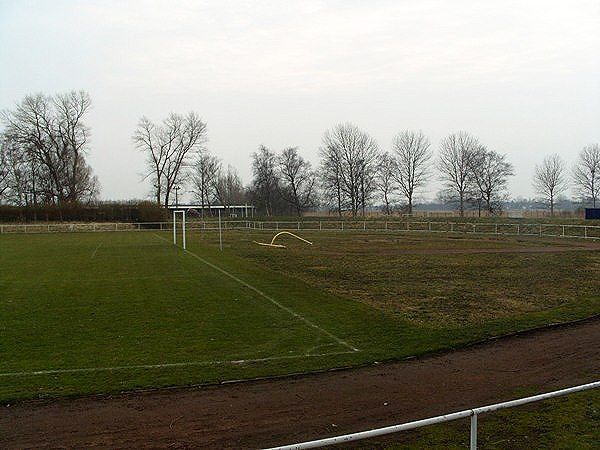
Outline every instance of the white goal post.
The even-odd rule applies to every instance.
[[[182,246],[185,251],[186,247],[186,210],[173,210],[173,244],[177,246],[177,214],[182,214]]]

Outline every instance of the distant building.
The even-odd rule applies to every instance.
[[[254,218],[255,205],[231,205],[227,206],[221,205],[204,205],[204,206],[196,204],[180,204],[176,205],[172,204],[168,207],[168,211],[181,210],[185,210],[189,217],[195,215],[202,217],[211,217],[218,216],[220,210],[222,216],[233,218]]]

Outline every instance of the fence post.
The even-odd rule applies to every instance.
[[[321,232],[322,228],[322,223],[323,222],[319,221],[319,229]]]
[[[470,450],[476,450],[477,448],[477,415],[478,414],[474,413],[471,417],[470,441]]]
[[[345,230],[344,229],[344,222],[343,221],[339,222],[341,223],[341,231]]]

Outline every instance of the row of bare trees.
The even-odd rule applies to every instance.
[[[269,215],[292,209],[298,216],[309,207],[315,206],[315,176],[310,164],[299,155],[297,148],[292,147],[284,149],[280,154],[276,154],[265,146],[261,146],[252,156],[253,181],[250,187],[245,188],[235,168],[231,166],[224,168],[222,162],[206,148],[206,124],[193,112],[184,117],[173,113],[158,126],[146,117],[142,117],[134,134],[133,139],[136,146],[147,155],[147,171],[143,178],[151,178],[153,185],[153,195],[157,203],[167,206],[173,202],[172,193],[182,185],[189,185],[203,212],[216,204],[227,207],[253,201],[265,214]]]
[[[497,215],[508,198],[508,178],[514,175],[514,168],[504,155],[487,148],[475,137],[464,131],[451,134],[440,141],[436,158],[428,138],[421,131],[403,130],[394,137],[389,151],[381,151],[374,138],[352,123],[340,123],[324,133],[320,150],[320,164],[316,169],[300,155],[298,147],[288,147],[276,153],[262,144],[252,155],[252,182],[246,189],[234,167],[223,168],[221,161],[206,149],[206,126],[194,113],[185,117],[172,114],[158,127],[146,118],[141,119],[134,137],[137,146],[148,155],[148,176],[153,179],[156,202],[166,205],[172,202],[171,194],[176,186],[188,182],[202,208],[216,204],[228,206],[250,202],[265,216],[290,212],[299,215],[315,205],[325,206],[339,214],[364,215],[367,207],[377,202],[382,203],[385,213],[391,213],[397,204],[401,204],[405,212],[412,213],[415,199],[435,174],[444,184],[439,196],[445,203],[454,203],[462,216],[467,208]],[[536,168],[534,186],[553,214],[556,198],[566,190],[570,178],[582,201],[590,201],[595,207],[599,189],[600,151],[597,144],[583,149],[569,177],[564,163],[555,155],[548,157]]]
[[[317,205],[316,189],[316,174],[313,170],[311,164],[300,155],[297,147],[289,147],[284,149],[279,153],[275,153],[262,144],[256,152],[252,154],[252,165],[253,179],[249,191],[250,196],[257,207],[269,215],[273,214],[278,211],[291,211],[299,216],[307,209]]]
[[[533,185],[537,192],[544,200],[553,215],[557,199],[572,186],[576,196],[581,202],[594,208],[599,207],[600,189],[600,145],[593,144],[584,147],[579,154],[577,160],[569,172],[566,163],[556,154],[547,156],[540,164],[536,166]]]
[[[221,161],[207,150],[202,151],[192,164],[191,187],[197,201],[204,210],[214,204],[222,205],[226,207],[251,202],[267,215],[289,212],[300,215],[309,208],[316,206],[316,175],[309,162],[300,156],[296,147],[286,148],[279,153],[275,153],[262,144],[252,155],[253,180],[251,185],[245,189],[235,168],[229,166],[224,170]]]
[[[88,202],[96,198],[99,192],[99,183],[91,168],[86,162],[90,131],[83,119],[91,107],[91,100],[89,94],[83,91],[73,92],[51,96],[40,94],[26,96],[13,110],[5,110],[0,113],[0,121],[4,127],[0,137],[0,200],[18,206]]]
[[[134,134],[133,140],[137,148],[145,153],[147,157],[147,171],[144,177],[151,180],[153,188],[153,196],[158,204],[169,205],[180,184],[186,182],[190,172],[190,164],[205,148],[204,146],[207,140],[206,124],[200,119],[196,113],[190,112],[185,116],[178,114],[172,113],[158,125],[146,117],[142,117]]]
[[[247,202],[245,189],[243,185],[242,181],[235,168],[229,165],[225,169],[221,161],[216,157],[208,152],[208,150],[204,150],[198,156],[193,165],[191,182],[192,190],[197,201],[202,207],[202,214],[204,214],[205,208],[208,207],[210,212],[210,207],[215,204],[227,207],[243,204]]]
[[[349,123],[336,125],[332,130],[326,131],[322,139],[320,172],[323,189],[330,201],[334,203],[335,209],[340,213],[346,209],[355,217],[359,212],[364,215],[365,209],[376,191],[376,176],[379,159],[379,151],[377,143],[371,136],[354,125]]]
[[[403,203],[407,212],[411,213],[415,197],[430,179],[435,165],[430,143],[424,133],[407,130],[400,132],[394,137],[391,151],[381,152],[376,141],[367,133],[350,123],[341,123],[324,133],[320,150],[320,165],[316,170],[300,154],[297,147],[288,147],[277,153],[262,145],[252,155],[253,178],[245,196],[264,214],[269,215],[285,212],[301,215],[305,210],[318,204],[328,207],[339,214],[364,215],[367,207],[377,201],[383,202],[385,213],[391,213],[395,203]],[[513,169],[504,156],[487,149],[468,133],[460,132],[443,140],[437,165],[445,183],[445,199],[458,202],[460,211],[464,212],[465,204],[476,202],[480,208],[492,213],[498,212],[506,196],[507,177],[513,174]],[[225,183],[217,182],[222,175],[219,161],[207,152],[195,164],[196,175],[193,180],[194,190],[203,207],[217,200],[224,205],[230,204],[222,198],[217,187]],[[240,187],[237,191],[240,199],[244,195]]]
[[[207,149],[207,126],[195,112],[185,115],[171,114],[160,123],[155,123],[146,117],[141,118],[133,136],[134,145],[147,156],[147,170],[143,177],[151,180],[156,203],[165,206],[177,201],[177,192],[183,185],[190,187],[201,206],[253,203],[264,215],[290,213],[299,214],[319,204],[339,214],[364,215],[370,205],[380,203],[388,215],[399,203],[407,213],[412,213],[415,198],[435,176],[443,182],[441,200],[454,203],[461,214],[469,207],[492,214],[498,213],[508,198],[507,182],[515,171],[506,156],[486,147],[475,137],[463,131],[451,134],[440,141],[436,157],[428,138],[420,131],[404,130],[396,134],[389,150],[381,150],[374,138],[354,124],[340,123],[324,133],[321,143],[319,165],[315,168],[301,156],[298,147],[287,147],[277,153],[262,144],[252,155],[252,182],[245,188],[234,166],[223,167],[222,162]],[[83,91],[51,96],[40,94],[27,96],[12,110],[1,111],[0,118],[3,128],[0,134],[0,201],[20,206],[90,202],[98,196],[99,184],[86,160],[90,131],[83,121],[91,106],[89,94]],[[556,154],[546,157],[535,169],[533,186],[553,214],[557,199],[570,188],[584,204],[596,207],[600,193],[600,145],[594,144],[583,148],[571,170]]]
[[[353,216],[364,212],[365,205],[376,195],[383,205],[384,212],[391,213],[393,205],[398,198],[407,213],[412,213],[415,194],[424,188],[431,179],[434,168],[444,185],[439,197],[446,203],[454,203],[462,217],[466,208],[472,208],[492,214],[501,212],[503,204],[509,199],[508,178],[514,175],[514,168],[505,155],[487,148],[475,137],[463,131],[451,134],[442,140],[435,159],[429,140],[423,133],[409,130],[399,132],[394,138],[389,152],[379,152],[376,142],[353,124],[340,124],[325,133],[322,140],[320,178],[325,197],[340,214],[344,211],[350,211]],[[600,192],[600,145],[594,144],[583,148],[570,171],[558,155],[547,156],[535,169],[533,185],[542,202],[546,203],[553,216],[557,198],[572,187],[579,202],[596,208]]]
[[[446,190],[441,195],[448,200],[454,200],[457,204],[461,216],[463,215],[467,204],[474,204],[481,214],[482,209],[493,215],[501,211],[502,205],[508,198],[507,185],[508,177],[514,175],[513,166],[506,160],[506,156],[488,149],[474,137],[465,132],[459,132],[442,139],[440,146],[438,167]]]
[[[437,166],[444,188],[443,196],[446,201],[456,202],[462,216],[468,203],[475,203],[479,209],[492,213],[498,212],[507,196],[507,180],[514,172],[512,165],[506,161],[506,157],[486,148],[474,137],[465,132],[452,134],[442,140],[436,162],[428,138],[420,131],[405,130],[398,133],[393,139],[391,151],[381,153],[374,139],[353,124],[340,124],[324,134],[321,149],[321,179],[324,189],[339,214],[346,210],[354,216],[364,212],[366,204],[376,195],[382,200],[385,213],[390,213],[399,196],[408,214],[412,213],[415,196],[431,180],[433,169]]]

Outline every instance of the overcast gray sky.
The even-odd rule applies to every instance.
[[[94,106],[86,121],[93,131],[89,160],[102,185],[103,199],[145,198],[150,192],[149,183],[140,180],[145,158],[134,147],[130,139],[142,114],[158,123],[171,112],[197,111],[208,125],[209,149],[226,163],[235,166],[246,184],[251,180],[250,155],[261,143],[277,151],[288,146],[299,146],[301,154],[316,165],[322,133],[339,122],[352,122],[375,137],[382,149],[389,149],[394,134],[403,129],[423,130],[435,150],[445,135],[461,130],[470,132],[489,148],[506,154],[517,170],[510,184],[512,196],[533,196],[531,181],[535,164],[551,153],[558,153],[570,166],[583,146],[600,141],[600,0],[528,0],[300,1],[126,1],[0,0],[0,109],[12,108],[29,93],[53,94],[82,89],[90,93]],[[432,182],[425,195],[432,199],[438,186]]]

